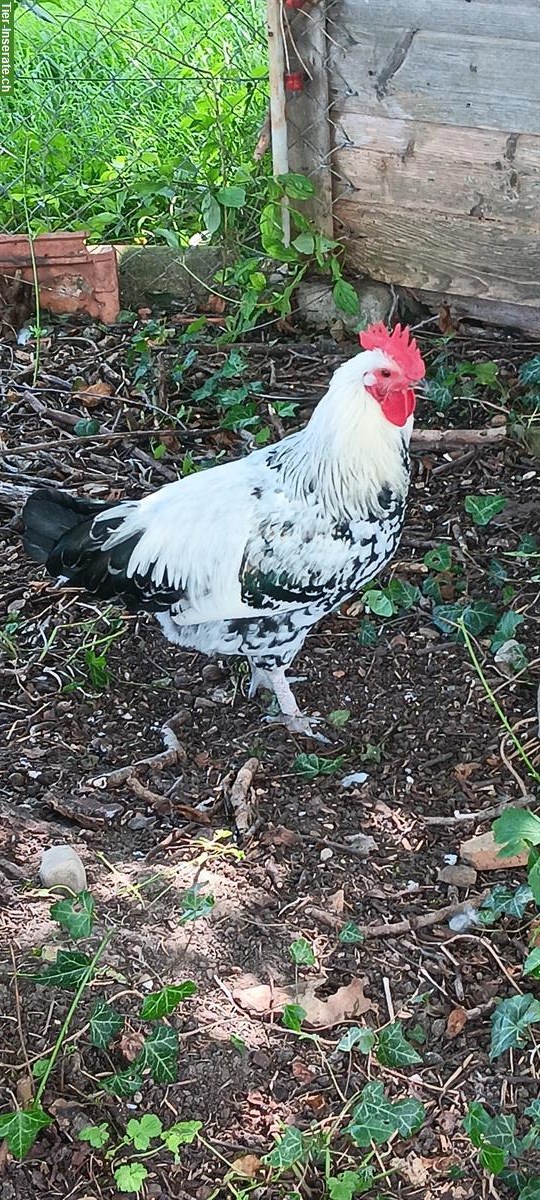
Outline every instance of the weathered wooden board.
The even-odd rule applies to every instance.
[[[540,136],[524,135],[517,137],[490,130],[483,131],[384,118],[362,117],[356,115],[343,118],[334,134],[336,147],[332,158],[335,197],[376,207],[393,206],[476,216],[482,219],[540,226]]]
[[[504,301],[492,300],[487,301],[471,297],[457,297],[448,293],[432,292],[419,289],[407,289],[408,293],[435,312],[443,305],[448,307],[453,318],[465,318],[488,324],[518,329],[530,336],[540,338],[540,308],[534,308],[528,305],[510,304]]]
[[[539,77],[540,43],[489,37],[474,37],[418,30],[412,24],[406,31],[389,29],[384,23],[374,32],[362,34],[356,42],[343,29],[341,44],[330,46],[329,61],[331,96],[336,99],[347,95],[347,110],[397,118],[413,118],[450,125],[485,127],[517,132],[537,133],[540,129],[540,94]]]
[[[340,222],[347,237],[346,253],[348,262],[372,277],[404,286],[488,300],[493,299],[540,307],[540,246],[538,237],[525,231],[467,217],[422,214],[401,208],[376,209],[341,200],[334,205],[338,234]]]
[[[331,125],[329,119],[329,80],[327,68],[327,52],[325,6],[321,3],[312,7],[309,22],[302,11],[292,12],[290,23],[290,42],[301,45],[302,63],[305,69],[304,91],[288,96],[286,109],[288,133],[289,169],[309,177],[315,186],[316,193],[312,200],[303,205],[303,210],[316,224],[318,228],[330,236],[333,234],[331,156]]]
[[[450,32],[458,36],[494,36],[525,41],[540,41],[540,7],[537,0],[435,0],[351,0],[334,0],[328,7],[328,28],[330,36],[340,42],[343,29],[355,41],[367,32],[377,32],[384,27],[394,30],[421,29],[436,32]]]

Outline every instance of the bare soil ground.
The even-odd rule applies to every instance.
[[[490,828],[481,811],[527,791],[523,768],[485,694],[464,646],[441,635],[431,620],[430,600],[378,625],[376,645],[359,644],[359,616],[346,611],[319,626],[298,663],[298,696],[311,713],[350,712],[344,727],[326,726],[329,747],[310,746],[261,721],[265,703],[247,701],[242,663],[213,663],[167,645],[152,618],[131,618],[67,589],[56,589],[22,553],[16,507],[7,499],[2,537],[2,736],[0,751],[2,941],[6,951],[1,977],[0,1109],[28,1096],[28,1065],[50,1053],[69,1002],[69,993],[36,985],[21,975],[67,938],[48,915],[52,897],[39,889],[36,872],[43,847],[67,840],[81,853],[97,908],[96,934],[113,933],[102,962],[110,969],[85,999],[42,1101],[55,1118],[22,1165],[4,1154],[0,1162],[1,1200],[110,1200],[119,1195],[100,1153],[76,1138],[82,1125],[107,1119],[121,1137],[127,1118],[154,1111],[166,1127],[178,1120],[200,1120],[202,1139],[182,1149],[177,1165],[166,1151],[150,1159],[141,1195],[155,1200],[229,1198],[322,1200],[325,1162],[276,1178],[263,1165],[251,1179],[230,1176],[230,1164],[246,1154],[262,1159],[284,1126],[335,1133],[335,1175],[362,1157],[342,1136],[353,1098],[370,1078],[382,1081],[392,1098],[415,1096],[426,1104],[426,1120],[416,1137],[379,1148],[376,1160],[381,1179],[368,1196],[420,1200],[473,1200],[514,1194],[487,1182],[460,1122],[472,1099],[520,1115],[539,1089],[529,1049],[494,1063],[488,1058],[492,1001],[519,989],[525,940],[517,925],[451,930],[447,918],[415,930],[414,919],[467,899],[468,892],[441,882],[437,874],[465,837]],[[176,465],[189,450],[195,461],[242,453],[246,438],[222,429],[211,403],[190,410],[187,430],[165,435],[189,395],[223,360],[225,351],[206,345],[186,382],[172,389],[167,375],[175,346],[153,348],[151,366],[136,390],[132,330],[88,330],[65,322],[52,331],[33,385],[30,348],[1,347],[5,444],[3,482],[22,488],[45,482],[98,498],[142,494],[176,477]],[[510,439],[496,449],[416,456],[406,532],[391,574],[415,585],[425,577],[424,553],[443,542],[451,546],[471,598],[483,597],[505,610],[490,564],[503,561],[514,591],[510,606],[527,618],[519,633],[532,665],[515,680],[496,667],[486,639],[477,644],[491,684],[534,762],[540,761],[535,710],[538,673],[538,569],[533,560],[511,557],[524,534],[538,529],[539,461]],[[322,999],[359,976],[372,1006],[362,1019],[375,1030],[400,1015],[422,1059],[416,1066],[391,1069],[362,1054],[335,1051],[348,1022],[320,1030],[315,1041],[285,1029],[278,1016],[250,1014],[237,1000],[245,982],[296,985],[289,945],[301,935],[311,942],[317,962],[298,976],[319,975]],[[85,1026],[97,990],[115,1004],[136,1034],[138,1006],[149,989],[191,978],[198,990],[168,1018],[181,1037],[178,1080],[123,1101],[101,1091],[102,1076],[128,1064],[118,1045],[108,1052],[92,1049]],[[268,410],[268,396],[299,399],[301,422],[345,351],[330,345],[260,344],[245,347],[251,377],[262,380],[261,407],[278,437],[281,423]],[[186,757],[105,790],[91,780],[162,750],[161,726],[178,710],[177,732]],[[259,763],[249,795],[251,834],[239,838],[230,804],[230,783],[253,756]],[[530,349],[507,341],[460,344],[455,353],[498,360],[510,381]],[[484,529],[475,527],[464,510],[464,497],[489,491],[505,495],[507,507]],[[411,928],[349,944],[339,941],[339,928],[348,919],[364,926],[410,921]],[[207,918],[180,924],[182,896],[195,881],[216,901]],[[307,779],[295,770],[295,757],[306,751],[344,759],[335,773]],[[463,401],[451,415],[458,425],[489,424],[495,407]],[[479,874],[473,895],[496,882],[523,882],[522,870]],[[73,434],[74,419],[99,419],[101,438]],[[457,809],[478,814],[468,823],[431,824],[429,818],[452,818]],[[345,789],[341,779],[355,770],[368,773],[365,783]],[[360,832],[375,842],[366,858],[350,839]],[[148,430],[166,447],[165,458],[153,458]],[[445,601],[455,598],[455,576],[443,581]],[[464,1011],[461,1032],[454,1033],[457,1009]],[[87,403],[72,385],[83,378]],[[420,424],[438,423],[421,409]]]

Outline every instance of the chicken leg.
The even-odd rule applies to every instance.
[[[260,667],[251,662],[251,678],[248,696],[252,699],[260,687],[273,693],[276,697],[280,710],[279,715],[264,717],[265,722],[283,724],[290,732],[304,735],[327,744],[329,740],[315,729],[316,719],[302,714],[286,676],[286,666],[270,668]]]

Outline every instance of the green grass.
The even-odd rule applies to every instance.
[[[52,18],[50,22],[21,7],[16,12],[15,94],[3,100],[0,139],[0,227],[11,232],[25,232],[24,199],[28,206],[32,232],[86,228],[94,240],[128,240],[137,237],[180,244],[201,227],[200,204],[207,189],[238,183],[247,184],[247,223],[260,186],[251,156],[266,103],[266,60],[263,0],[159,0],[84,0],[42,0],[42,7]],[[27,171],[22,166],[27,146]]]

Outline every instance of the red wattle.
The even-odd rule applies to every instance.
[[[407,420],[414,412],[416,401],[414,390],[409,388],[402,391],[394,391],[388,395],[385,399],[380,402],[382,410],[386,418],[393,424],[400,427],[404,426]]]

